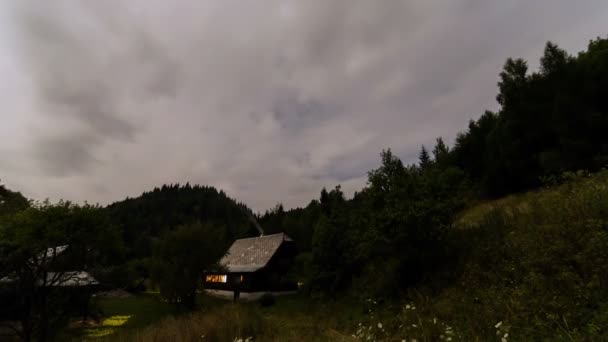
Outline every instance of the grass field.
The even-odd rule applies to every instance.
[[[317,341],[352,340],[338,330],[347,330],[356,325],[366,313],[353,301],[344,300],[333,302],[312,301],[307,298],[297,295],[279,297],[275,306],[263,307],[257,302],[241,302],[235,305],[231,301],[205,296],[199,296],[200,310],[186,314],[179,314],[169,305],[160,301],[156,295],[147,294],[124,299],[104,298],[97,299],[97,304],[104,314],[103,324],[97,327],[81,328],[70,331],[71,338],[77,340],[86,340],[102,342],[111,341],[191,341],[195,340],[214,341],[232,341],[239,337],[245,338],[255,336],[257,340],[305,341]]]
[[[141,295],[125,298],[97,298],[93,299],[93,309],[101,314],[102,318],[100,322],[94,322],[92,321],[85,325],[79,324],[67,330],[62,337],[62,339],[82,340],[89,339],[95,340],[102,337],[139,329],[146,327],[164,318],[175,314],[175,308],[171,305],[160,301],[157,294],[141,294]]]

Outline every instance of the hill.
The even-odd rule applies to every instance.
[[[256,231],[249,220],[246,213],[251,211],[247,206],[227,196],[223,191],[219,191],[213,187],[186,184],[186,185],[175,184],[173,185],[164,185],[135,198],[130,198],[111,204],[104,209],[114,223],[122,228],[125,242],[130,257],[141,257],[150,255],[153,241],[159,238],[164,234],[181,225],[198,221],[203,222],[220,224],[224,227],[225,239],[231,242],[234,238],[256,234]]]

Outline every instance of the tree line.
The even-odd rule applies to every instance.
[[[459,133],[451,149],[440,137],[430,152],[422,145],[417,164],[406,165],[389,150],[383,151],[381,167],[369,172],[367,186],[347,201],[339,185],[330,191],[323,189],[318,200],[313,200],[307,207],[284,211],[281,204],[261,215],[263,225],[277,228],[298,237],[304,252],[300,257],[308,276],[311,289],[329,293],[353,289],[362,294],[396,293],[450,265],[459,252],[453,247],[450,227],[457,212],[471,203],[537,188],[549,181],[556,182],[564,172],[577,170],[598,171],[608,165],[608,39],[598,38],[589,42],[587,50],[573,56],[549,41],[546,45],[537,72],[529,72],[527,61],[508,58],[499,76],[497,100],[501,108],[497,112],[486,111],[476,120],[471,120],[466,131]]]

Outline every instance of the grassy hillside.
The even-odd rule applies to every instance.
[[[275,307],[263,308],[257,303],[234,305],[227,303],[214,303],[191,315],[166,319],[137,332],[113,336],[110,340],[163,341],[233,341],[237,338],[251,337],[257,341],[350,341],[361,340],[400,341],[405,340],[431,341],[590,340],[608,340],[608,170],[594,175],[572,175],[565,184],[477,205],[465,210],[458,218],[448,250],[459,256],[447,269],[441,270],[418,286],[410,289],[401,299],[356,300],[345,298],[333,301],[301,297],[279,298]]]

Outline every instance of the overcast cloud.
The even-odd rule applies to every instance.
[[[379,151],[390,146],[405,162],[414,162],[421,144],[431,147],[436,137],[443,136],[449,142],[485,109],[496,109],[495,101],[497,76],[506,57],[525,57],[534,68],[547,39],[574,53],[583,49],[589,39],[607,34],[608,1],[519,0],[515,1],[271,0],[265,1],[117,0],[16,0],[0,2],[0,71],[4,77],[0,89],[0,177],[4,183],[30,197],[107,203],[136,195],[164,183],[189,182],[215,186],[260,211],[282,201],[286,207],[303,206],[318,195],[321,188],[341,184],[349,194],[365,185],[367,171],[379,165]]]

